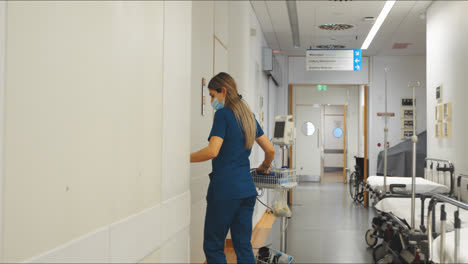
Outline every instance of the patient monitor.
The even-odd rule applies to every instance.
[[[273,144],[281,146],[289,146],[294,145],[296,136],[296,133],[292,115],[283,115],[275,117],[274,134],[272,141]]]

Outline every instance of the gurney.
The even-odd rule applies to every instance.
[[[411,218],[411,198],[391,198],[386,198],[378,202],[375,207],[378,211],[383,213],[390,214],[390,213],[397,217],[409,226],[408,224]],[[423,222],[421,221],[427,219],[428,213],[428,209],[429,203],[426,201],[424,211],[424,219],[422,218],[420,213],[415,213],[415,222],[419,224]],[[460,211],[460,215],[462,227],[468,227],[468,211]],[[445,208],[448,215],[453,215],[457,208],[457,207],[453,205],[447,204]],[[416,199],[415,206],[415,211],[418,212],[422,212],[421,203],[422,205],[421,199]],[[447,227],[446,231],[449,232],[454,230],[454,221],[447,221]],[[435,226],[437,234],[440,232],[440,221],[436,219],[436,224]],[[437,204],[435,211],[439,213],[441,204]]]
[[[425,178],[415,177],[416,184],[415,194],[431,193],[435,193],[448,195],[452,195],[454,190],[454,182],[453,175],[455,169],[453,163],[447,160],[432,158],[425,158]],[[364,186],[365,190],[369,192],[371,198],[376,198],[376,202],[392,194],[389,192],[391,187],[398,185],[398,193],[405,195],[411,194],[412,190],[412,177],[380,176],[369,176]]]
[[[448,186],[441,184],[422,178],[418,177],[416,180],[416,194],[430,193],[434,193],[447,194],[450,192],[450,188]],[[399,191],[404,192],[410,195],[412,188],[412,178],[408,177],[397,177],[393,176],[391,177],[387,177],[387,185],[399,184],[403,184],[406,186],[403,188],[399,188]],[[379,191],[383,191],[384,181],[384,176],[371,176],[367,178],[367,183],[371,189],[377,192]]]
[[[375,261],[380,263],[401,262],[411,263],[415,261],[423,263],[430,262],[468,263],[465,253],[460,253],[468,241],[468,231],[463,229],[468,229],[468,204],[462,202],[460,198],[466,191],[466,186],[461,184],[461,180],[464,175],[459,175],[457,183],[458,201],[448,196],[435,193],[426,193],[417,195],[414,208],[415,216],[415,226],[411,226],[409,223],[412,216],[411,199],[394,193],[394,197],[387,196],[375,205],[378,215],[372,222],[372,227],[366,234],[366,241],[371,248],[377,245],[377,239],[383,240],[381,244],[374,248],[373,256]],[[459,240],[454,244],[455,236]]]

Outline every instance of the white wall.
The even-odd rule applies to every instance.
[[[161,257],[160,262],[165,263],[171,262],[175,263],[188,262],[190,258],[190,203],[190,166],[189,162],[190,146],[190,135],[186,132],[190,131],[190,99],[192,93],[190,89],[191,78],[192,2],[186,1],[174,2],[167,0],[164,4],[164,63],[163,104],[163,132],[162,143],[163,167],[162,190],[163,209],[161,230],[163,245],[160,250]]]
[[[417,132],[420,133],[426,129],[426,70],[426,56],[376,56],[371,58],[371,85],[369,89],[369,148],[369,173],[375,176],[378,154],[383,150],[384,144],[384,119],[376,116],[378,112],[385,112],[385,73],[384,68],[389,68],[387,75],[388,77],[387,85],[388,89],[387,96],[387,111],[395,113],[395,117],[389,118],[388,123],[388,141],[392,147],[401,142],[401,117],[400,113],[401,107],[401,98],[412,98],[412,89],[408,88],[408,81],[420,81],[422,86],[416,90],[416,98]],[[376,146],[381,142],[381,147]]]
[[[466,101],[468,94],[466,87],[468,80],[468,76],[466,70],[468,67],[468,53],[466,49],[468,38],[466,32],[468,28],[468,19],[466,16],[466,10],[468,10],[468,2],[460,1],[445,1],[441,2],[435,2],[429,9],[427,13],[427,115],[428,137],[428,156],[452,160],[455,165],[456,173],[468,173],[468,164],[466,161],[466,155],[468,147],[468,142],[466,139],[466,132],[468,128],[468,118],[466,113],[468,112],[468,105]],[[435,138],[435,107],[437,103],[435,97],[435,88],[442,84],[443,88],[442,93],[442,103],[452,102],[452,137],[447,139],[439,139]],[[458,25],[456,28],[452,25]]]
[[[218,40],[214,40],[214,30],[215,22],[214,18],[215,4],[213,1],[194,1],[192,12],[192,74],[191,89],[192,91],[190,112],[191,122],[191,153],[207,146],[207,139],[212,125],[213,117],[213,110],[210,104],[210,99],[207,88],[205,88],[205,115],[201,116],[201,92],[202,78],[206,78],[206,86],[214,73],[214,61],[215,55],[220,53],[215,51],[215,45],[219,45],[223,49]],[[191,181],[190,185],[191,193],[191,210],[190,261],[193,263],[201,263],[205,261],[205,256],[203,250],[203,238],[204,222],[206,210],[206,195],[209,182],[208,174],[211,172],[211,162],[191,163]]]
[[[5,117],[4,108],[4,96],[5,56],[5,25],[6,19],[5,12],[6,2],[2,1],[0,4],[0,107],[0,126],[0,262],[3,258],[3,254],[2,250],[3,246],[3,202],[4,204],[3,195],[4,168],[4,115]]]
[[[189,168],[189,114],[190,108],[191,2],[7,2],[5,110],[5,174],[3,220],[3,262],[135,262],[142,261],[189,262],[189,219],[190,215]],[[173,64],[175,60],[189,63]]]
[[[288,103],[289,105],[288,93],[289,95],[289,84],[294,82],[289,82],[289,60],[288,56],[281,55],[277,54],[276,57],[282,69],[283,77],[282,79],[283,81],[281,85],[275,89],[276,91],[276,101],[274,101],[275,106],[276,104],[275,111],[275,116],[278,115],[287,115],[289,110]]]

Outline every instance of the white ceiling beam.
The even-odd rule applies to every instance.
[[[299,26],[297,9],[296,2],[295,0],[288,0],[290,1],[286,1],[289,19],[292,35],[293,44],[295,48],[299,48],[300,47]]]

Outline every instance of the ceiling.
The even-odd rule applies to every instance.
[[[372,26],[374,21],[365,21],[365,17],[377,17],[385,4],[385,1],[296,1],[299,25],[300,47],[294,48],[286,1],[276,1],[251,1],[252,6],[262,27],[267,41],[270,47],[286,55],[305,55],[305,50],[311,47],[315,48],[319,45],[344,45],[350,49],[360,49]],[[426,49],[426,28],[425,11],[433,1],[397,1],[378,32],[368,49],[362,52],[364,56],[385,55],[425,55]],[[330,31],[319,29],[318,25],[339,23],[355,25],[353,29],[339,31]],[[394,43],[411,43],[406,49],[393,49]]]

